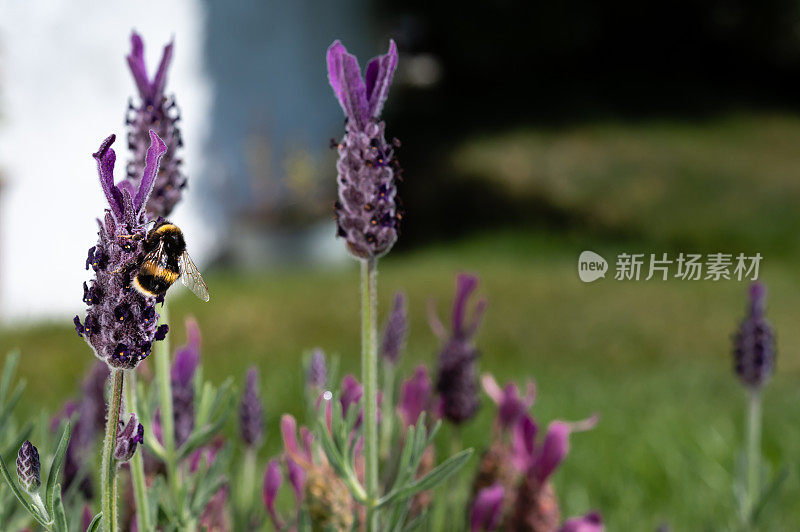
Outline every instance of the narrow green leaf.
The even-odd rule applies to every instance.
[[[788,468],[783,468],[767,486],[762,492],[751,514],[751,523],[757,524],[761,514],[770,501],[779,491],[784,482],[788,478],[789,472]]]
[[[59,491],[56,496],[54,505],[55,509],[54,518],[55,529],[60,532],[69,532],[69,527],[61,495],[61,485],[58,484],[54,487]]]
[[[45,507],[51,515],[54,513],[54,501],[56,484],[60,475],[71,434],[71,426],[69,421],[67,421],[63,430],[52,461],[50,467],[45,487]]]
[[[413,496],[417,493],[431,489],[446,479],[466,463],[473,453],[473,449],[469,448],[464,450],[449,458],[440,464],[425,476],[406,485],[402,488],[389,494],[378,501],[378,507],[382,507],[389,503],[399,499],[400,500]]]
[[[3,369],[2,377],[0,380],[0,408],[4,404],[10,385],[17,368],[20,356],[19,350],[12,350],[6,357]]]
[[[87,529],[86,532],[95,532],[99,529],[103,514],[100,512],[94,516]]]
[[[23,497],[22,493],[12,478],[1,455],[0,458],[0,469],[6,482],[18,500],[23,506],[42,526],[47,527],[49,525],[34,507]]]
[[[0,427],[5,427],[8,419],[19,401],[26,386],[26,380],[20,380],[17,384],[10,398],[3,408],[2,413],[0,413]]]

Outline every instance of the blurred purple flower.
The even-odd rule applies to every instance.
[[[106,410],[105,389],[109,374],[109,369],[106,363],[100,361],[96,361],[83,381],[81,388],[81,400],[77,404],[73,401],[67,401],[59,414],[51,421],[51,430],[56,431],[62,419],[69,419],[76,416],[72,426],[70,441],[65,456],[62,487],[66,491],[80,475],[80,490],[87,499],[94,497],[90,476],[83,474],[88,453],[92,451],[97,435],[105,429]]]
[[[393,365],[397,364],[406,339],[408,316],[407,318],[406,299],[402,291],[395,294],[393,309],[384,330],[381,347],[381,354],[384,360]]]
[[[604,528],[601,515],[597,512],[592,512],[584,516],[571,518],[566,521],[560,529],[560,532],[603,532]]]
[[[30,494],[38,493],[41,484],[41,470],[39,454],[37,449],[30,441],[26,440],[19,449],[16,463],[18,479],[24,490]]]
[[[733,359],[735,372],[743,384],[754,389],[763,385],[770,377],[774,370],[775,362],[775,342],[774,335],[771,325],[764,317],[765,311],[766,287],[760,283],[754,283],[750,286],[749,295],[749,306],[747,315],[742,321],[734,337]]]
[[[75,315],[74,322],[77,333],[86,339],[98,358],[115,368],[132,369],[149,355],[153,341],[163,339],[167,331],[167,325],[156,326],[159,316],[155,311],[156,298],[144,296],[132,288],[132,277],[142,251],[142,242],[147,233],[144,207],[158,172],[159,162],[167,147],[154,131],[150,131],[151,144],[148,151],[140,185],[135,191],[132,186],[115,186],[113,172],[116,156],[111,146],[115,139],[114,135],[107,138],[93,156],[97,161],[101,184],[109,205],[103,222],[98,221],[100,230],[98,244],[89,250],[86,268],[92,267],[96,275],[89,288],[84,282],[84,301],[89,306],[84,323]]]
[[[313,350],[307,371],[306,380],[307,385],[314,390],[318,391],[325,387],[327,383],[327,369],[325,355],[322,349],[317,348]]]
[[[475,363],[479,353],[472,342],[486,307],[486,300],[482,299],[477,302],[471,321],[466,319],[466,308],[471,295],[477,287],[478,278],[472,275],[458,274],[456,281],[456,291],[453,304],[451,330],[449,334],[431,307],[429,319],[432,330],[443,341],[439,358],[437,384],[436,388],[442,398],[442,416],[454,423],[461,423],[471,418],[478,409],[478,387]]]
[[[398,60],[395,43],[391,40],[388,52],[371,60],[368,64],[363,78],[356,58],[337,40],[328,48],[327,61],[329,80],[347,118],[345,136],[337,146],[339,157],[337,164],[339,193],[335,208],[337,224],[337,236],[346,238],[348,251],[359,259],[376,258],[387,253],[397,240],[399,222],[402,215],[397,205],[395,175],[400,171],[393,148],[384,138],[385,123],[379,119]]]
[[[491,374],[484,374],[481,379],[482,386],[487,394],[498,407],[498,414],[497,418],[498,424],[502,429],[507,430],[512,428],[516,425],[520,418],[526,414],[532,405],[535,399],[535,384],[530,379],[527,383],[525,396],[521,396],[519,389],[515,383],[508,383],[505,387],[501,389],[494,378]]]
[[[143,172],[143,163],[148,144],[149,130],[154,130],[164,142],[167,148],[151,194],[145,208],[149,220],[154,220],[160,217],[168,217],[181,198],[182,191],[186,185],[186,180],[181,170],[181,159],[177,157],[177,151],[183,144],[181,133],[176,123],[180,120],[180,112],[173,96],[168,97],[164,95],[168,69],[172,58],[173,42],[166,45],[158,68],[152,80],[148,77],[144,57],[144,45],[140,36],[134,31],[131,36],[131,51],[127,58],[128,64],[139,92],[140,101],[135,106],[132,100],[129,102],[126,119],[128,127],[128,142],[131,155],[127,170],[128,176],[126,181],[131,189],[138,188]]]
[[[199,353],[201,337],[196,320],[190,318],[186,320],[187,344],[178,350],[171,368],[171,382],[174,412],[174,424],[176,443],[179,446],[183,444],[189,436],[194,428],[195,419],[194,404],[194,387],[193,378],[199,363]]]
[[[363,387],[354,376],[349,374],[344,376],[341,383],[341,395],[340,400],[342,411],[342,415],[346,416],[350,406],[357,405],[361,400],[363,393]]]
[[[398,410],[403,422],[406,427],[415,425],[423,412],[430,412],[432,404],[431,382],[427,368],[423,365],[418,365],[413,376],[403,381],[400,391]]]
[[[246,386],[240,404],[240,428],[243,441],[250,447],[256,447],[260,444],[263,434],[263,409],[260,397],[258,370],[254,367],[250,367],[247,374]]]
[[[126,425],[120,419],[119,423],[120,427],[117,434],[114,457],[118,462],[127,462],[132,458],[136,450],[138,444],[143,444],[143,427],[138,421],[137,414],[131,413],[130,418]]]
[[[495,484],[489,487],[484,488],[478,492],[473,502],[470,517],[470,530],[473,532],[485,531],[490,532],[498,528],[502,518],[503,500],[505,496],[505,488],[500,484]]]
[[[278,460],[271,460],[268,464],[265,473],[263,483],[263,501],[268,514],[275,528],[279,530],[283,529],[284,525],[283,521],[279,516],[275,507],[276,498],[283,479]]]
[[[514,429],[513,446],[513,463],[522,472],[535,478],[538,482],[543,484],[552,474],[569,452],[569,437],[572,432],[586,431],[595,427],[600,418],[595,414],[590,418],[577,422],[552,421],[549,426],[543,442],[538,446],[535,441],[538,432],[536,423],[527,415],[521,418]]]
[[[287,457],[286,461],[286,465],[289,481],[292,486],[294,492],[297,510],[299,511],[299,508],[303,501],[306,477],[306,473],[304,469],[290,458]]]

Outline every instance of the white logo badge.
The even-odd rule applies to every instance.
[[[587,250],[581,253],[578,260],[578,274],[581,280],[586,283],[592,282],[600,278],[604,278],[608,268],[608,263],[603,257],[592,251]]]

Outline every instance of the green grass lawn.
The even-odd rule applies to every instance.
[[[533,411],[542,424],[556,418],[578,420],[598,411],[603,419],[594,431],[573,435],[571,454],[554,479],[565,516],[600,509],[611,530],[651,530],[665,522],[676,530],[723,529],[735,515],[732,481],[743,432],[745,394],[731,374],[730,337],[744,310],[746,284],[734,282],[667,281],[618,282],[611,277],[586,286],[576,276],[576,258],[582,249],[592,249],[610,258],[620,251],[657,251],[642,243],[591,242],[571,235],[514,234],[487,235],[382,260],[379,280],[381,315],[388,309],[394,290],[406,289],[411,304],[410,340],[403,364],[404,372],[421,362],[433,366],[438,344],[426,325],[425,302],[434,298],[442,315],[448,312],[456,271],[476,272],[483,279],[479,291],[491,302],[477,342],[481,350],[480,370],[493,372],[501,380],[535,377],[540,392]],[[325,271],[309,268],[257,274],[213,273],[207,277],[213,300],[206,305],[177,288],[170,299],[173,346],[186,339],[182,321],[187,314],[196,316],[202,329],[204,374],[217,383],[230,374],[240,378],[248,365],[256,364],[262,373],[269,434],[264,455],[279,451],[278,419],[282,411],[302,415],[300,363],[303,352],[316,345],[341,358],[343,371],[357,371],[359,356],[358,270],[355,264]],[[786,467],[791,471],[782,496],[770,510],[769,529],[788,529],[800,522],[798,463],[800,452],[800,364],[794,346],[800,345],[800,287],[792,258],[765,256],[761,275],[771,288],[768,313],[777,330],[780,349],[777,374],[765,392],[764,450],[770,469]],[[0,353],[18,346],[22,351],[21,373],[29,382],[21,412],[54,411],[65,397],[76,392],[80,377],[91,362],[91,352],[67,322],[0,332]],[[466,443],[482,449],[494,410],[484,399],[484,409],[462,432]]]

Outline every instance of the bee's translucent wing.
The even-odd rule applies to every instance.
[[[208,288],[195,264],[193,262],[187,252],[184,252],[180,258],[181,282],[188,288],[198,297],[204,301],[208,302],[210,298]]]
[[[155,267],[165,267],[167,260],[166,256],[163,252],[164,250],[163,241],[159,242],[159,243],[157,248],[150,252],[145,255],[140,264],[150,263]]]

